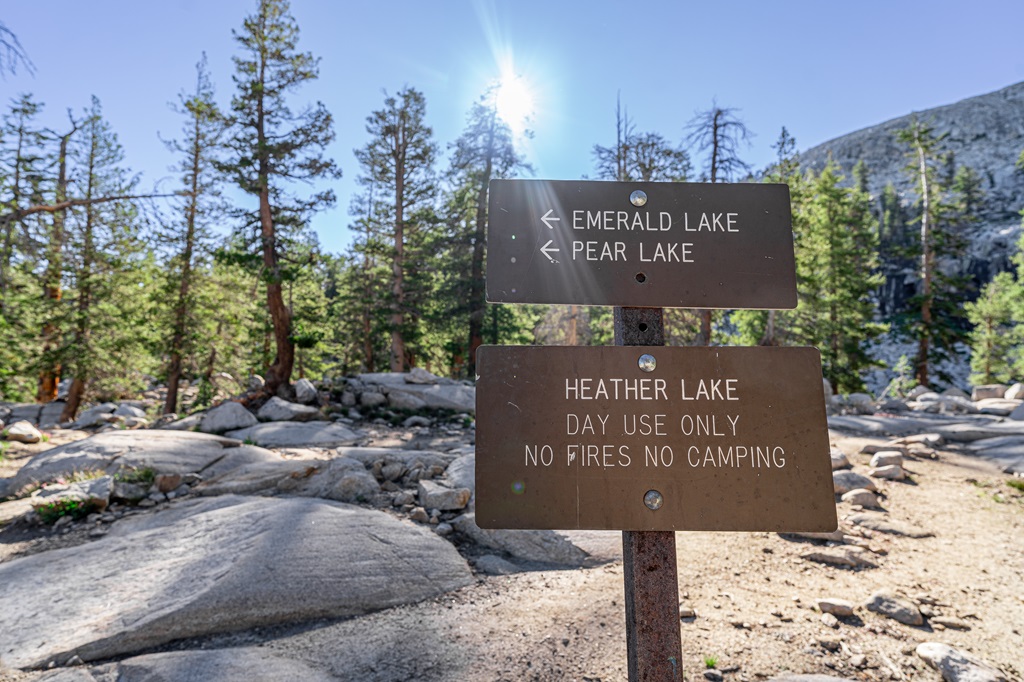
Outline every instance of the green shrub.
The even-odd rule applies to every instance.
[[[84,500],[69,498],[63,498],[37,506],[35,510],[44,524],[52,525],[62,517],[69,516],[75,520],[79,520],[100,509],[100,502],[96,500]]]

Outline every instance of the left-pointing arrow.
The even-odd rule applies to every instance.
[[[542,253],[552,262],[556,262],[549,252],[557,252],[561,250],[551,246],[554,240],[548,240],[548,242],[540,248],[541,253]]]
[[[541,218],[542,222],[550,229],[553,229],[552,221],[556,221],[560,222],[560,218],[552,216],[553,209],[549,209]]]

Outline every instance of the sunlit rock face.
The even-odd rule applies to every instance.
[[[825,167],[830,154],[851,182],[854,165],[862,158],[867,166],[869,189],[877,211],[883,190],[890,182],[899,193],[910,221],[906,229],[913,233],[918,227],[913,206],[917,198],[916,188],[907,172],[907,147],[897,140],[896,132],[908,126],[914,117],[933,128],[936,136],[947,135],[942,142],[943,151],[951,153],[954,166],[971,166],[979,176],[983,193],[978,213],[979,221],[964,230],[969,242],[969,248],[953,262],[945,263],[945,267],[967,275],[978,289],[1000,271],[1011,269],[1011,259],[1021,228],[1020,210],[1024,207],[1024,172],[1014,166],[1024,147],[1024,82],[997,91],[944,106],[913,113],[829,141],[800,154],[802,168],[819,170]],[[914,262],[889,260],[884,263],[886,278],[879,301],[882,314],[888,316],[905,308],[916,287]]]

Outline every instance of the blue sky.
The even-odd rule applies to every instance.
[[[593,172],[592,147],[614,140],[614,112],[617,93],[640,131],[657,131],[675,143],[683,140],[685,123],[712,103],[735,108],[755,136],[744,158],[758,168],[769,162],[781,127],[786,126],[801,149],[891,118],[988,92],[1024,80],[1024,51],[1019,48],[1024,5],[1020,0],[957,2],[828,1],[624,2],[418,0],[292,0],[292,10],[301,28],[300,47],[321,58],[320,80],[301,89],[294,103],[322,100],[335,117],[336,141],[329,151],[345,174],[335,185],[338,206],[317,216],[312,223],[325,250],[339,253],[349,242],[349,206],[359,172],[352,150],[366,144],[365,116],[382,105],[384,88],[392,93],[409,84],[425,92],[428,121],[442,150],[460,134],[470,105],[509,62],[535,92],[534,136],[522,149],[540,178],[574,179]],[[157,137],[178,137],[181,121],[167,106],[194,83],[194,65],[205,50],[220,102],[226,105],[233,91],[231,56],[237,52],[230,33],[255,6],[255,0],[91,0],[23,0],[5,3],[0,18],[17,35],[37,68],[33,77],[22,70],[0,81],[4,100],[28,91],[46,105],[43,123],[62,130],[68,107],[79,113],[95,94],[125,149],[129,168],[143,174],[142,187],[174,187],[167,168],[175,161]]]

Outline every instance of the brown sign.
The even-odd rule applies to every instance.
[[[702,308],[788,309],[796,306],[795,267],[789,193],[787,185],[746,183],[724,184],[514,180],[495,180],[490,183],[487,271],[487,300],[494,302]]]
[[[837,527],[819,352],[812,348],[766,347],[488,347],[480,347],[477,362],[476,521],[483,528],[761,531],[828,532]]]

